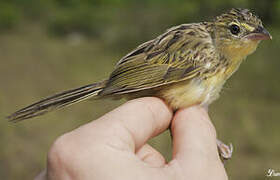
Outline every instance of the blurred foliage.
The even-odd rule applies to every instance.
[[[100,0],[1,0],[0,7],[0,25],[1,29],[16,27],[20,22],[18,17],[24,17],[24,19],[29,19],[36,20],[46,25],[49,31],[54,34],[59,36],[66,35],[70,33],[81,33],[88,36],[97,35],[106,35],[103,28],[107,25],[113,22],[122,24],[126,21],[131,21],[144,18],[154,18],[151,16],[157,16],[162,22],[164,19],[167,24],[190,21],[197,21],[201,17],[209,15],[217,14],[217,8],[219,11],[233,7],[251,7],[258,10],[258,14],[265,19],[265,23],[279,22],[280,4],[278,0],[261,1],[253,0],[235,0],[231,1],[215,0],[210,3],[206,0],[192,0],[188,1],[182,0]],[[131,17],[129,18],[124,17],[124,15],[129,13]],[[142,26],[142,24],[137,24],[136,22],[135,26]],[[197,16],[198,13],[202,16]]]
[[[6,30],[12,28],[13,28],[18,24],[20,15],[19,16],[18,9],[16,7],[8,3],[4,2],[0,2],[0,30]]]
[[[235,148],[233,159],[226,165],[230,179],[263,180],[268,167],[279,171],[280,158],[279,153],[280,123],[279,119],[280,97],[279,69],[280,65],[278,54],[280,43],[279,39],[280,7],[280,0],[259,1],[255,0],[234,0],[230,1],[216,0],[152,0],[0,0],[0,117],[3,117],[21,107],[56,92],[101,80],[107,77],[112,70],[115,63],[130,50],[141,43],[153,38],[162,33],[165,29],[178,24],[211,20],[215,16],[232,7],[242,7],[252,9],[260,16],[266,27],[273,36],[273,41],[262,42],[256,53],[248,57],[240,69],[229,81],[226,85],[220,99],[210,107],[210,115],[217,129],[219,137],[226,142],[232,142]],[[0,123],[0,179],[32,179],[45,165],[47,152],[52,143],[58,136],[102,115],[122,103],[109,100],[89,102],[35,119],[16,124],[11,124],[2,119]],[[150,141],[164,156],[170,159],[172,145],[167,131],[162,135]]]

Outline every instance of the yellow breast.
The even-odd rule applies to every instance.
[[[220,92],[225,81],[224,72],[222,72],[206,80],[202,80],[198,78],[196,78],[178,83],[175,84],[161,90],[160,93],[160,97],[161,97],[166,100],[169,105],[174,109],[183,108],[198,104],[207,106],[208,105],[219,97],[219,92]]]

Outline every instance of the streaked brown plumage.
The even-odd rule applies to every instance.
[[[208,22],[188,24],[183,24],[172,28],[156,38],[141,45],[121,59],[118,63],[108,79],[104,81],[61,93],[42,100],[18,111],[7,117],[14,122],[43,114],[51,110],[56,109],[93,97],[97,98],[110,97],[118,98],[125,97],[133,98],[147,96],[156,96],[163,99],[174,109],[185,107],[195,104],[208,105],[216,99],[217,99],[224,83],[238,68],[243,59],[254,51],[261,40],[271,38],[269,34],[263,27],[261,20],[254,15],[249,10],[243,9],[233,9],[219,16],[212,22]]]

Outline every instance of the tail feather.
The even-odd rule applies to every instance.
[[[84,100],[98,95],[99,92],[103,89],[105,82],[98,82],[100,83],[96,83],[84,86],[79,88],[73,89],[59,93],[44,99],[19,110],[7,117],[11,122],[17,122],[22,120],[31,118],[37,116],[42,115],[53,110],[59,109],[73,104]]]

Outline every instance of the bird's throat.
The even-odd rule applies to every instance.
[[[235,45],[235,44],[223,46],[221,51],[229,60],[236,61],[241,61],[247,57],[247,56],[251,54],[256,50],[258,43],[257,41],[253,42],[241,44],[239,45],[240,44]]]
[[[256,49],[259,43],[258,41],[252,41],[248,42],[240,44],[236,44],[232,43],[233,44],[227,44],[219,47],[219,50],[222,55],[227,59],[229,65],[225,73],[226,73],[229,78],[235,71],[236,71],[243,60],[246,59],[247,56],[253,53]]]

